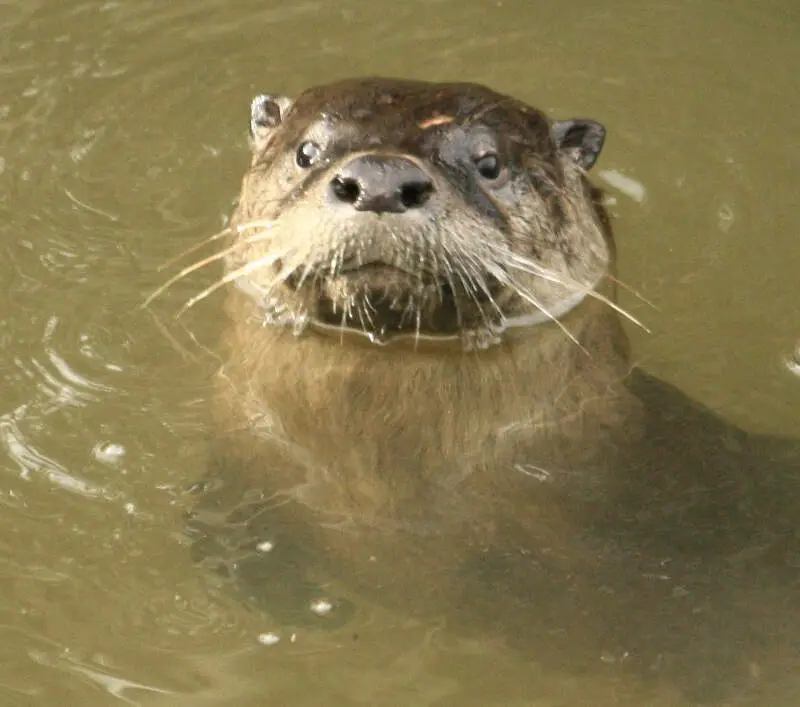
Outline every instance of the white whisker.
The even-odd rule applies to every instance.
[[[284,254],[272,254],[264,256],[233,270],[225,275],[212,285],[202,291],[188,300],[178,312],[178,318],[196,304],[206,298],[225,285],[257,270],[275,263],[275,261],[280,259]]]

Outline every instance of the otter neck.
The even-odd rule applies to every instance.
[[[405,347],[382,347],[310,333],[297,337],[288,329],[260,325],[257,305],[235,289],[228,304],[235,322],[228,332],[229,362],[223,369],[221,381],[242,425],[257,426],[263,434],[346,466],[358,455],[362,464],[378,463],[377,473],[402,473],[402,465],[417,460],[426,472],[441,480],[442,469],[460,469],[480,461],[485,454],[507,456],[520,448],[542,447],[542,458],[567,452],[597,428],[624,423],[628,403],[621,383],[629,369],[626,341],[614,314],[598,301],[587,301],[566,322],[578,344],[554,324],[522,330],[487,350],[412,351]]]

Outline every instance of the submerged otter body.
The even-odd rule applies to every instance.
[[[797,445],[749,436],[631,366],[627,341],[613,297],[614,246],[603,209],[585,174],[600,153],[605,129],[591,120],[553,121],[536,109],[477,85],[357,79],[311,89],[294,100],[264,94],[253,101],[251,115],[253,157],[232,222],[225,281],[234,283],[227,298],[226,362],[220,373],[214,409],[217,430],[212,471],[192,523],[201,553],[234,567],[253,595],[280,581],[278,569],[264,578],[257,546],[289,547],[287,565],[306,554],[316,570],[418,611],[470,611],[540,658],[586,669],[608,650],[649,671],[659,669],[700,694],[714,677],[733,686],[745,678],[745,664],[769,659],[750,653],[749,640],[767,656],[786,648],[787,638],[769,638],[785,619],[763,620],[758,637],[738,635],[745,620],[717,598],[722,575],[730,586],[763,571],[795,583],[792,499],[773,490],[800,470]],[[696,674],[696,666],[718,660],[714,647],[737,644],[736,654],[724,658],[740,676]]]

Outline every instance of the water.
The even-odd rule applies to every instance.
[[[637,360],[743,426],[765,432],[799,434],[800,386],[789,365],[800,339],[800,250],[797,184],[800,150],[796,143],[800,14],[794,0],[572,3],[520,0],[489,2],[271,2],[10,0],[0,5],[0,304],[0,367],[0,705],[318,705],[598,705],[685,704],[669,692],[645,698],[645,688],[615,675],[590,681],[549,672],[490,640],[452,635],[440,625],[375,606],[364,607],[344,626],[286,632],[272,616],[248,610],[191,559],[181,532],[190,484],[201,476],[207,458],[209,379],[220,363],[214,352],[223,318],[215,296],[176,320],[172,316],[187,299],[212,282],[212,272],[185,279],[147,309],[138,306],[167,276],[158,266],[221,227],[247,162],[246,133],[250,98],[261,91],[291,94],[312,83],[353,74],[391,74],[414,78],[475,80],[526,99],[559,116],[588,115],[605,123],[611,132],[597,171],[605,169],[613,198],[622,279],[657,306],[653,310],[626,293],[622,300],[653,332],[632,332]],[[770,685],[752,705],[796,705],[789,675],[786,685]]]

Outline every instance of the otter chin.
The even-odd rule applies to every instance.
[[[305,589],[331,577],[358,594],[413,611],[452,616],[456,624],[480,626],[555,668],[592,675],[609,645],[627,657],[617,668],[645,680],[673,681],[699,702],[750,686],[753,662],[766,665],[799,628],[794,611],[769,618],[746,607],[764,584],[797,581],[794,478],[800,477],[798,443],[749,434],[634,365],[614,294],[615,247],[600,193],[586,178],[604,146],[605,128],[593,119],[553,119],[534,107],[479,85],[359,78],[311,88],[294,98],[262,93],[250,108],[251,159],[222,251],[183,272],[224,257],[225,274],[193,301],[227,284],[225,352],[213,402],[214,430],[210,471],[189,525],[199,557],[225,571],[248,596],[277,612],[307,606]],[[256,549],[265,541],[275,550],[266,557]]]

